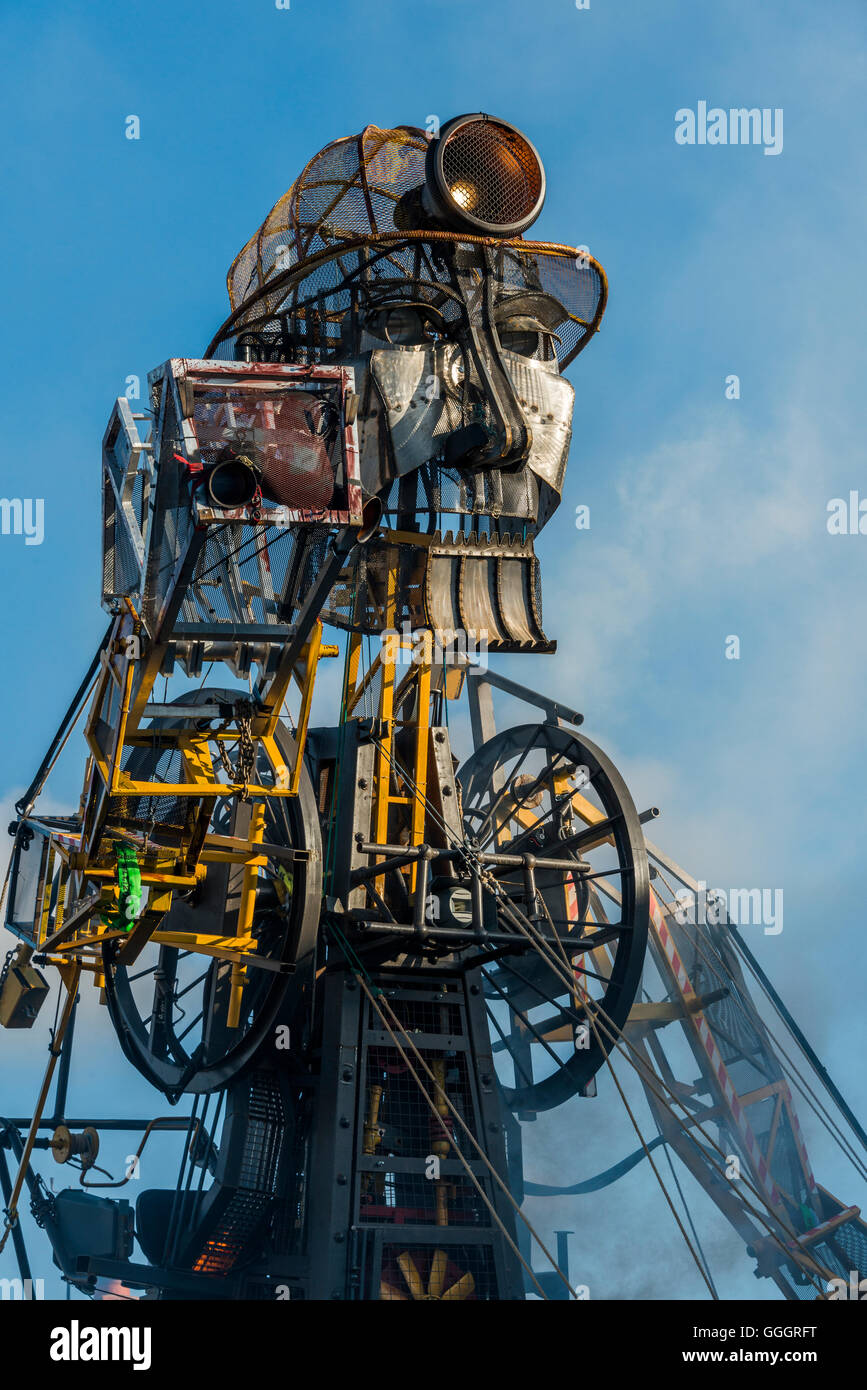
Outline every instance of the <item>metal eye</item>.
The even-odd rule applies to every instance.
[[[393,345],[406,346],[426,346],[437,339],[444,329],[435,311],[424,306],[412,304],[397,304],[381,308],[369,316],[366,323],[367,330],[375,336]]]
[[[401,306],[385,312],[383,326],[384,335],[388,341],[397,345],[412,346],[426,345],[432,338],[432,326],[419,309],[408,306]]]
[[[504,349],[517,355],[532,357],[536,355],[540,340],[539,330],[525,329],[500,329],[499,334],[501,344]]]
[[[498,335],[503,349],[515,354],[544,361],[556,360],[555,340],[559,342],[559,337],[536,318],[525,315],[509,317],[498,328]]]

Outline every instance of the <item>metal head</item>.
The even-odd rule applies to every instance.
[[[359,135],[335,141],[314,157],[233,263],[228,278],[233,311],[207,350],[206,356],[352,367],[357,395],[361,483],[365,499],[377,499],[392,531],[425,533],[455,552],[439,577],[426,575],[418,601],[404,605],[411,622],[432,621],[431,604],[461,627],[494,624],[504,643],[526,647],[543,641],[538,610],[538,578],[531,542],[561,500],[575,392],[561,373],[593,336],[604,311],[607,289],[604,273],[592,256],[569,246],[525,240],[522,234],[539,215],[545,196],[545,170],[531,142],[509,122],[476,113],[455,117],[433,138],[417,128],[366,129]],[[495,614],[505,561],[519,566],[524,617],[516,625]],[[475,584],[462,582],[468,559],[481,561]],[[488,546],[485,555],[465,555],[468,536]],[[491,594],[491,605],[467,597],[479,585]],[[454,539],[443,538],[445,524],[454,525]],[[444,583],[452,595],[439,603]]]

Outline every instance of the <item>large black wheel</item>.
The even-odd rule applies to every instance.
[[[623,779],[603,752],[583,736],[553,724],[528,724],[502,732],[478,748],[458,773],[468,845],[487,853],[529,856],[557,863],[545,869],[498,869],[501,923],[508,927],[510,918],[534,940],[540,933],[556,943],[550,950],[558,964],[532,946],[523,955],[506,955],[482,973],[494,1051],[507,1102],[517,1112],[545,1111],[586,1090],[613,1045],[600,1023],[623,1027],[640,984],[649,924],[649,871],[641,823]]]
[[[254,959],[261,958],[264,966],[249,965],[238,1027],[227,1026],[231,964],[224,960],[160,943],[149,943],[131,966],[118,962],[119,944],[113,940],[104,947],[105,993],[110,1016],[126,1056],[152,1084],[173,1098],[182,1093],[207,1093],[223,1087],[254,1062],[264,1045],[274,1046],[276,1023],[290,1020],[310,982],[321,900],[322,867],[320,833],[313,790],[306,769],[302,769],[298,796],[266,801],[265,843],[302,852],[300,856],[269,856],[267,866],[260,870],[253,921]],[[239,871],[224,865],[209,865],[205,883],[184,897],[177,897],[160,926],[165,930],[232,936],[231,912]],[[209,829],[216,834],[242,833],[250,805],[226,797],[215,802]],[[149,748],[135,749],[128,771],[138,778],[170,781],[177,776],[159,762],[168,755]],[[199,690],[176,701],[185,705],[229,700],[237,691]],[[275,736],[287,768],[294,767],[296,744],[288,730],[280,724]],[[176,728],[187,721],[161,721]],[[267,764],[260,753],[260,773]]]

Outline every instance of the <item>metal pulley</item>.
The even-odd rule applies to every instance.
[[[64,1164],[74,1157],[79,1158],[82,1170],[86,1170],[94,1165],[99,1151],[99,1139],[97,1131],[91,1126],[86,1127],[80,1134],[74,1134],[66,1125],[59,1125],[54,1132],[50,1145],[53,1158],[58,1164]]]

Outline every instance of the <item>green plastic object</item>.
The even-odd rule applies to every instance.
[[[117,860],[118,907],[115,913],[102,915],[103,924],[109,928],[131,931],[141,907],[141,876],[136,851],[132,846],[116,841],[114,846]]]

